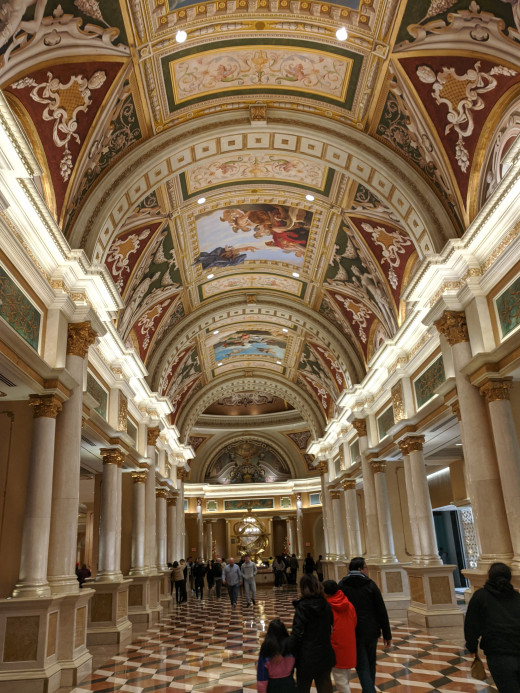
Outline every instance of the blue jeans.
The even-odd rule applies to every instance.
[[[376,693],[375,682],[377,648],[378,638],[368,643],[356,642],[357,650],[357,662],[356,669],[362,688],[362,693]]]
[[[489,669],[499,693],[518,693],[520,690],[520,658],[513,655],[505,655],[493,654],[486,657]]]
[[[237,584],[233,585],[227,585],[228,592],[231,604],[236,605],[238,597],[239,586],[240,585]]]

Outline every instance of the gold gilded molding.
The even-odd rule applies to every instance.
[[[342,486],[344,491],[355,490],[356,488],[356,482],[355,478],[350,480],[345,480],[342,482]]]
[[[114,464],[121,468],[125,460],[125,456],[119,449],[111,448],[103,448],[99,450],[103,460],[103,464]]]
[[[510,400],[510,392],[513,384],[511,379],[503,380],[489,380],[483,385],[479,389],[480,394],[485,397],[487,403],[491,402],[505,400]]]
[[[160,429],[159,427],[155,427],[153,428],[148,428],[147,433],[147,445],[150,446],[155,446],[160,434]]]
[[[406,418],[404,407],[404,397],[403,393],[402,382],[398,381],[391,389],[391,396],[393,408],[394,416],[394,423],[398,423]]]
[[[425,436],[421,435],[415,436],[409,436],[403,441],[406,445],[408,453],[415,452],[423,450],[425,440]]]
[[[450,346],[465,342],[469,342],[469,336],[467,326],[465,311],[445,311],[442,317],[434,323],[438,331],[444,336],[445,336]]]
[[[265,103],[258,102],[249,106],[250,122],[255,122],[266,123],[267,119],[267,107]]]
[[[357,432],[359,437],[367,436],[367,424],[365,419],[354,419],[352,422],[353,427],[355,428]]]
[[[119,394],[119,400],[118,423],[118,431],[127,432],[128,401],[127,397],[121,391]]]
[[[98,334],[91,328],[90,322],[86,321],[87,322],[73,323],[69,323],[68,327],[67,344],[67,354],[78,356],[84,359],[88,352],[88,348],[93,344]]]
[[[372,470],[374,474],[379,473],[386,473],[387,468],[387,464],[386,461],[382,461],[378,460],[376,461],[371,461],[370,464]]]
[[[34,418],[39,418],[43,417],[52,418],[56,418],[58,414],[62,409],[62,402],[54,394],[46,395],[38,395],[34,394],[29,396],[29,406],[33,407],[33,414]]]

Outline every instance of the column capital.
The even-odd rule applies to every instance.
[[[366,419],[354,419],[352,422],[353,427],[355,428],[357,432],[359,437],[367,436],[367,424]]]
[[[156,498],[160,498],[167,499],[168,497],[168,492],[167,490],[162,488],[159,488],[155,490],[155,492]]]
[[[323,460],[321,461],[320,461],[317,467],[318,471],[322,474],[326,474],[328,471],[328,462],[327,460]]]
[[[177,470],[177,479],[178,479],[182,481],[186,480],[188,476],[188,472],[183,468],[182,467],[178,467]]]
[[[90,322],[86,321],[87,322],[69,323],[68,327],[67,342],[67,354],[78,356],[84,359],[88,352],[89,347],[93,344],[98,334],[91,328]]]
[[[397,442],[403,456],[409,454],[408,441],[408,439],[404,439]]]
[[[459,421],[461,421],[460,402],[457,400],[451,404],[451,408],[453,412]]]
[[[296,498],[296,502],[301,502],[302,500],[302,495],[301,493],[297,493],[295,494]]]
[[[334,500],[340,499],[341,495],[340,491],[338,490],[334,490],[330,492],[331,499]]]
[[[467,326],[465,311],[445,311],[442,317],[434,322],[435,326],[440,333],[445,336],[450,346],[465,342],[469,342],[469,336]]]
[[[356,489],[356,480],[354,479],[350,479],[348,480],[344,480],[342,483],[343,491],[354,490]]]
[[[176,506],[177,504],[177,496],[175,495],[176,496],[171,496],[167,498],[167,502],[168,506]]]
[[[118,466],[118,467],[122,467],[125,459],[125,455],[117,448],[103,448],[100,450],[103,460],[103,464],[114,464]]]
[[[385,473],[387,468],[387,464],[386,461],[382,460],[377,460],[375,461],[371,461],[370,464],[372,470],[374,474],[381,473]]]
[[[200,507],[202,507],[202,500],[204,500],[200,497],[197,497],[196,500],[197,508]]]
[[[513,384],[511,379],[495,379],[493,380],[489,380],[483,385],[479,389],[480,394],[485,397],[487,403],[502,400],[510,400],[510,392]]]
[[[402,454],[408,454],[412,452],[422,451],[424,446],[425,439],[425,435],[415,435],[413,436],[409,436],[402,441],[406,446],[407,452]]]
[[[138,484],[139,483],[145,483],[147,478],[147,476],[146,472],[133,472],[131,476],[134,483]]]
[[[62,410],[62,402],[55,394],[43,395],[38,395],[34,394],[29,396],[29,406],[33,407],[33,414],[34,418],[39,418],[43,417],[52,418],[56,418],[58,413]]]
[[[155,446],[160,434],[160,428],[158,427],[154,427],[152,428],[148,428],[147,433],[147,445],[150,446]]]

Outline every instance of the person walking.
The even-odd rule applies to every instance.
[[[486,656],[489,669],[499,693],[518,693],[520,689],[520,596],[511,583],[511,569],[505,563],[493,563],[489,569],[488,578],[483,588],[476,590],[468,604],[464,626],[466,647],[471,654],[477,655],[479,637],[480,645]]]
[[[328,580],[323,583],[324,592],[327,600],[332,609],[334,620],[331,642],[336,658],[336,663],[332,671],[334,682],[338,693],[350,693],[349,678],[351,669],[356,666],[356,636],[355,632],[357,621],[356,610],[334,580]]]
[[[238,597],[239,586],[242,584],[241,574],[239,566],[235,564],[233,556],[232,558],[231,556],[223,571],[222,583],[227,587],[232,609],[235,609]]]
[[[194,564],[193,560],[191,556],[190,555],[187,559],[187,584],[189,583],[191,594],[194,594],[194,581],[193,570]]]
[[[221,595],[222,581],[222,575],[223,571],[222,564],[222,558],[218,557],[213,563],[213,573],[214,577],[216,594],[216,598],[220,599]]]
[[[185,601],[186,585],[185,587],[184,569],[183,560],[179,565],[180,562],[174,561],[172,570],[171,574],[171,578],[175,586],[175,596],[177,604],[181,603]]]
[[[263,642],[261,646],[257,666],[257,693],[289,693],[296,691],[296,687],[293,674],[295,665],[295,658],[289,649],[289,636],[286,625],[278,618],[270,622]]]
[[[244,586],[246,601],[246,606],[249,607],[252,600],[254,606],[256,603],[256,586],[255,577],[257,573],[257,566],[251,561],[250,556],[246,555],[244,558],[244,562],[241,567],[241,574]]]
[[[211,591],[214,585],[214,564],[213,560],[209,560],[207,565],[206,574],[206,578],[208,590],[208,596],[211,596]]]
[[[310,553],[307,553],[307,555],[304,562],[304,572],[307,574],[312,574],[315,570],[315,563]]]
[[[323,586],[314,575],[304,574],[300,581],[301,598],[293,602],[295,609],[289,650],[295,654],[296,660],[296,672],[297,688],[299,693],[309,693],[313,679],[318,693],[332,693],[331,671],[335,663],[335,655],[331,643],[331,634],[333,623],[333,613],[323,593]]]
[[[324,578],[323,571],[322,562],[323,556],[321,555],[320,554],[315,564],[315,568],[317,573],[318,579],[321,582],[323,582],[323,576]]]
[[[206,574],[207,569],[203,562],[201,557],[197,557],[196,561],[192,568],[195,586],[195,592],[196,598],[202,600],[203,598],[204,582],[204,578]]]
[[[297,558],[295,554],[293,553],[290,559],[290,584],[295,585],[297,584],[297,578],[299,567],[299,563]]]
[[[357,556],[350,561],[348,575],[340,581],[339,587],[354,606],[357,615],[356,638],[357,662],[356,669],[362,688],[363,693],[376,693],[375,684],[377,645],[382,631],[385,649],[390,647],[392,636],[387,612],[382,595],[376,583],[369,578],[365,559]]]
[[[275,577],[275,589],[283,587],[284,581],[284,572],[286,568],[286,565],[281,556],[277,556],[273,562],[272,567]]]

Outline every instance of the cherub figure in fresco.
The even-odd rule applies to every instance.
[[[248,251],[255,252],[256,248],[252,246],[247,246],[235,247],[227,245],[223,247],[220,246],[210,251],[201,251],[194,261],[194,265],[200,263],[204,270],[214,267],[226,267],[241,264],[246,260]]]

